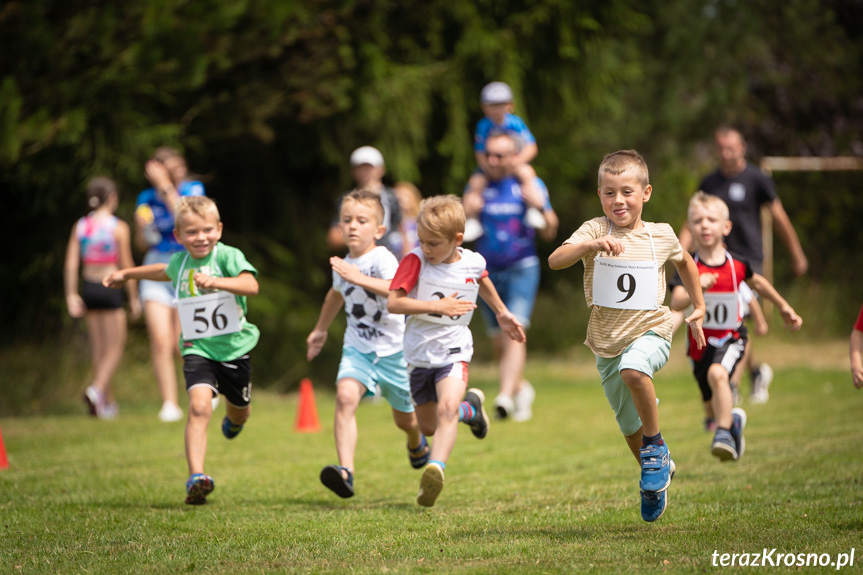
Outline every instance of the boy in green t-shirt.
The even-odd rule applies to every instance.
[[[103,279],[104,286],[118,288],[131,278],[173,282],[182,328],[180,346],[184,360],[184,373],[189,400],[188,418],[185,434],[186,455],[190,476],[186,483],[186,503],[196,505],[206,503],[206,496],[214,490],[213,478],[203,473],[207,439],[206,431],[212,414],[212,398],[222,394],[226,397],[226,415],[222,423],[222,433],[230,440],[239,434],[250,414],[251,372],[249,353],[259,341],[259,329],[245,319],[247,309],[246,296],[258,294],[257,271],[246,259],[240,250],[220,243],[223,226],[215,203],[205,196],[183,197],[176,206],[174,236],[184,246],[185,251],[174,254],[168,263],[146,265],[116,271]]]

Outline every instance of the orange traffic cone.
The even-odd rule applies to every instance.
[[[311,379],[305,378],[301,380],[300,387],[298,410],[295,425],[295,431],[309,433],[321,431]]]
[[[4,445],[2,436],[2,432],[0,432],[0,470],[4,469],[8,469],[9,465]]]

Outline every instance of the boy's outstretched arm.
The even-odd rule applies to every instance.
[[[685,250],[682,262],[673,262],[682,280],[694,309],[691,315],[684,319],[690,328],[698,349],[704,349],[706,342],[702,327],[702,323],[705,313],[705,306],[698,268],[693,259]]]
[[[337,274],[348,282],[370,291],[382,297],[389,297],[389,287],[391,283],[391,279],[374,278],[363,274],[357,266],[349,263],[337,256],[334,256],[329,259],[332,268]]]
[[[468,313],[476,308],[476,304],[466,300],[457,299],[457,292],[439,300],[431,301],[423,301],[409,297],[403,288],[390,289],[387,305],[389,313],[409,315],[424,314],[439,314],[454,317]]]
[[[142,279],[156,281],[171,281],[165,272],[168,264],[158,263],[118,270],[111,273],[102,280],[102,284],[106,287],[118,289],[122,287],[125,282],[132,279]]]
[[[306,341],[307,345],[307,361],[310,361],[318,355],[326,342],[328,329],[334,319],[344,304],[344,301],[340,293],[330,288],[326,295],[316,324]]]
[[[258,294],[259,286],[255,277],[250,271],[244,271],[235,277],[213,277],[199,272],[194,274],[194,280],[197,287],[201,289],[216,289],[229,292],[241,296],[253,296]]]
[[[526,336],[522,326],[511,312],[507,308],[501,299],[492,281],[487,276],[479,279],[479,295],[491,309],[495,314],[497,320],[502,330],[513,340],[522,343],[526,342]]]
[[[792,331],[798,330],[802,325],[802,319],[772,285],[768,280],[759,274],[755,273],[747,282],[756,291],[761,295],[774,303],[784,320],[786,328]]]
[[[613,256],[617,256],[623,253],[624,249],[622,243],[617,239],[609,235],[606,235],[599,238],[577,244],[564,244],[557,248],[548,258],[549,267],[554,270],[564,269],[573,265],[589,254],[598,252],[607,253]]]

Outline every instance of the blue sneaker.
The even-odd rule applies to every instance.
[[[421,469],[428,463],[430,456],[430,448],[425,436],[421,434],[421,444],[417,448],[413,449],[408,446],[410,464],[415,469]]]
[[[736,448],[736,443],[731,433],[725,429],[718,429],[715,434],[711,448],[711,453],[721,461],[732,461],[738,459],[739,454]]]
[[[640,450],[641,467],[642,467],[641,473],[640,490],[647,492],[657,492],[666,490],[671,480],[670,460],[669,451],[666,444],[660,445],[651,445],[643,446]]]
[[[224,436],[228,439],[232,439],[236,437],[242,430],[244,426],[243,424],[238,425],[233,423],[225,416],[222,423],[222,432]]]
[[[353,480],[353,475],[347,468],[335,465],[330,465],[323,468],[320,474],[320,479],[322,483],[340,497],[345,498],[349,498],[354,495]],[[342,469],[347,473],[347,479],[342,474]]]
[[[735,442],[737,453],[737,460],[743,455],[745,448],[745,441],[743,433],[747,420],[746,412],[741,408],[732,408],[732,414],[734,421],[731,434]],[[734,433],[735,427],[738,431],[737,435]]]
[[[641,514],[644,521],[649,522],[654,522],[662,516],[668,505],[668,489],[657,492],[641,491]],[[672,479],[676,470],[675,463],[671,460],[669,464],[670,472],[670,479]]]
[[[185,501],[186,504],[195,505],[201,505],[206,503],[206,498],[214,489],[214,481],[212,477],[204,474],[194,474],[186,481],[186,487],[187,495]]]

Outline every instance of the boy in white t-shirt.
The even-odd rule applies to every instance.
[[[423,473],[417,503],[430,508],[443,488],[445,464],[454,446],[460,421],[468,424],[476,438],[484,438],[488,430],[488,417],[483,408],[484,393],[476,388],[467,389],[469,363],[473,353],[473,342],[468,323],[476,306],[477,295],[483,298],[495,314],[502,330],[516,341],[525,342],[523,328],[503,303],[487,273],[485,260],[481,255],[461,247],[464,235],[465,216],[459,197],[450,195],[428,198],[422,202],[417,220],[417,233],[420,245],[403,258],[391,283],[388,304],[391,313],[407,314],[404,347],[409,369],[411,390],[420,428],[425,435],[433,437],[430,460]]]
[[[362,397],[381,395],[390,403],[396,425],[406,433],[410,464],[419,470],[428,462],[430,450],[426,438],[421,433],[414,413],[403,350],[404,316],[389,313],[386,306],[390,282],[399,266],[395,256],[386,248],[375,243],[387,231],[383,223],[384,209],[379,195],[367,189],[351,191],[342,199],[338,225],[349,251],[348,258],[332,257],[333,286],[326,295],[317,323],[307,339],[307,360],[311,360],[319,354],[327,339],[327,329],[343,306],[347,317],[342,356],[338,371],[334,432],[339,464],[324,467],[320,475],[322,483],[342,498],[354,496],[354,458],[358,435],[356,412]]]

